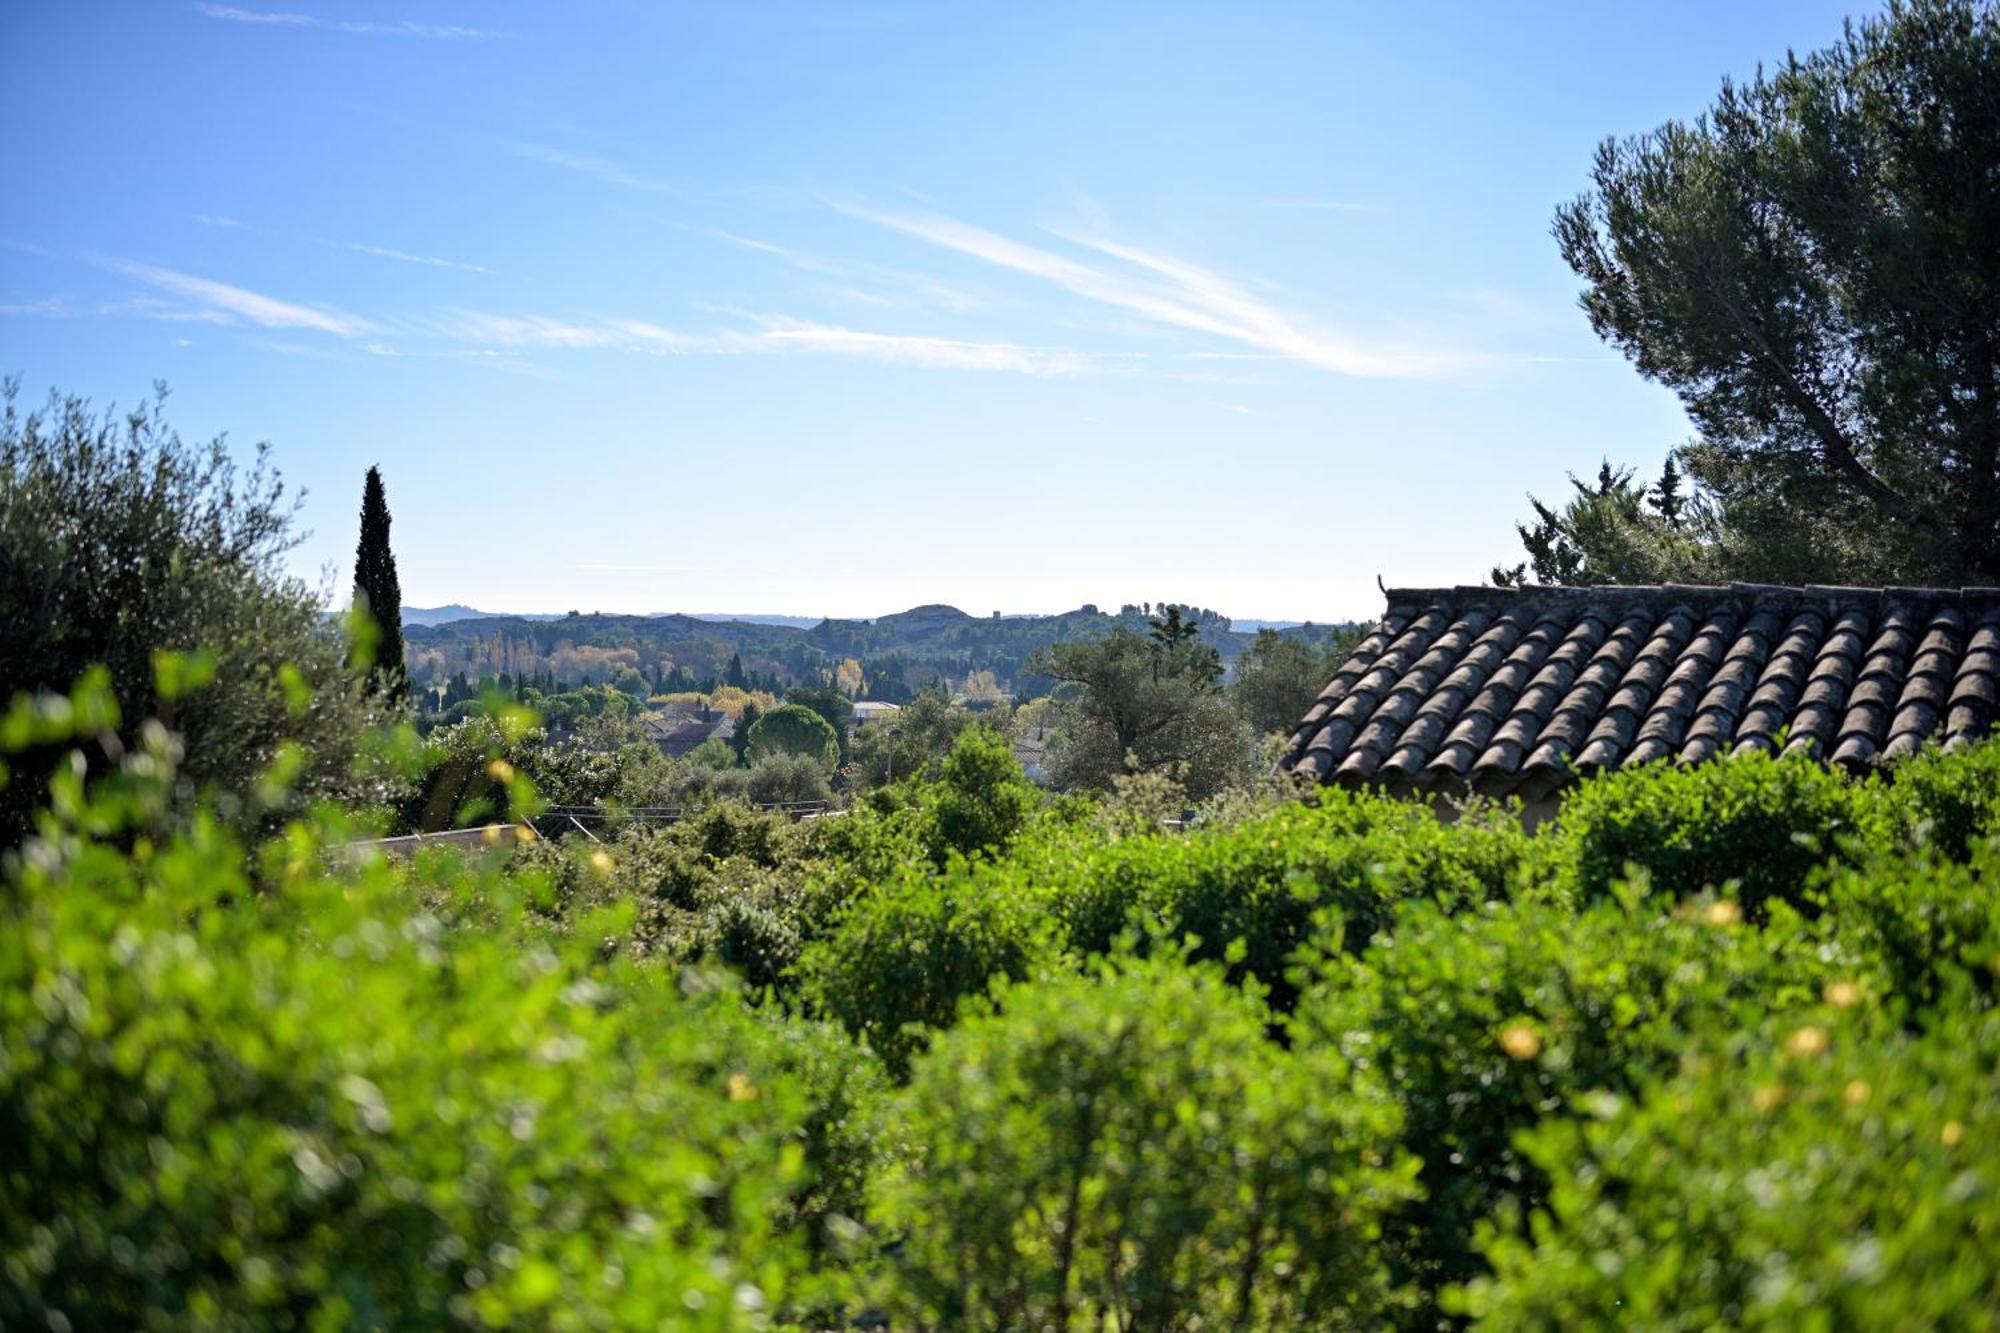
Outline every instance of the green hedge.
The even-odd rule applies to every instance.
[[[1539,835],[1487,813],[1449,823],[1412,804],[1334,792],[1186,834],[1115,834],[1071,804],[1038,804],[988,737],[962,741],[941,782],[875,794],[853,815],[800,827],[720,805],[665,834],[387,863],[336,846],[358,832],[329,811],[246,848],[213,821],[175,814],[173,740],[153,726],[111,745],[114,717],[84,692],[0,719],[0,749],[90,739],[105,777],[59,768],[37,838],[6,862],[0,901],[0,1325],[94,1327],[830,1327],[889,1318],[895,1327],[1358,1327],[1478,1319],[1493,1327],[1976,1326],[1996,1319],[2000,933],[2000,746],[1936,755],[1859,782],[1796,759],[1657,768],[1587,782]],[[523,777],[488,771],[516,804],[535,799]],[[277,809],[292,755],[262,782]]]
[[[1660,764],[1608,774],[1581,785],[1565,799],[1551,841],[1551,884],[1583,901],[1604,897],[1636,869],[1656,891],[1685,896],[1725,888],[1755,918],[1770,899],[1799,904],[1815,871],[1830,859],[1853,859],[1890,841],[1894,821],[1880,783],[1856,781],[1805,757],[1777,758],[1758,752],[1724,761],[1691,766]]]
[[[583,922],[569,941],[515,927],[508,879],[492,866],[447,856],[412,870],[328,853],[338,829],[298,825],[255,857],[206,820],[162,838],[145,821],[153,779],[137,769],[98,798],[65,802],[72,815],[12,866],[0,908],[0,1210],[0,1324],[114,1327],[743,1326],[752,1314],[825,1297],[831,1266],[814,1280],[808,1220],[854,1203],[861,1152],[841,1130],[866,1057],[827,1032],[793,1032],[744,1010],[725,992],[688,998],[669,976],[622,958],[600,963],[597,939],[621,924]]]
[[[1392,1231],[1398,1270],[1430,1292],[1479,1270],[1474,1231],[1499,1206],[1538,1206],[1547,1193],[1544,1175],[1518,1150],[1516,1135],[1545,1117],[1569,1115],[1598,1091],[1628,1092],[1671,1071],[1690,1041],[1787,1007],[1816,1001],[1823,986],[1846,977],[1835,951],[1773,948],[1771,938],[1740,922],[1740,909],[1724,898],[1673,909],[1667,901],[1629,898],[1574,912],[1545,903],[1518,903],[1450,918],[1432,904],[1412,904],[1364,956],[1329,958],[1301,1006],[1293,1029],[1299,1043],[1327,1045],[1378,1073],[1405,1112],[1405,1146],[1423,1161],[1424,1198],[1399,1212]]]
[[[1991,1329],[2000,1313],[2000,1013],[1963,1009],[1945,1013],[1919,1038],[1886,1038],[1838,1009],[1766,1023],[1685,1062],[1685,1072],[1640,1099],[1604,1098],[1582,1118],[1552,1120],[1525,1138],[1524,1150],[1555,1182],[1548,1209],[1530,1229],[1517,1223],[1491,1228],[1484,1244],[1494,1275],[1471,1285],[1455,1304],[1489,1328],[1780,1329]]]
[[[914,1328],[1366,1328],[1390,1299],[1374,1242],[1381,1212],[1409,1194],[1413,1164],[1393,1155],[1396,1108],[1332,1053],[1295,1057],[1264,1039],[1269,1014],[1254,996],[1227,984],[1217,971],[1167,957],[1000,989],[989,1012],[970,1018],[919,1060],[911,1086],[896,1108],[914,1144],[908,1160],[884,1185],[883,1225],[899,1239],[890,1309]]]
[[[984,993],[994,980],[1022,977],[1053,950],[1044,905],[1031,897],[992,892],[990,882],[962,863],[935,877],[910,871],[854,901],[829,936],[806,947],[800,966],[803,992],[816,1009],[866,1041],[898,1078],[907,1072],[911,1057],[928,1043],[930,1031],[952,1025],[962,1000]]]

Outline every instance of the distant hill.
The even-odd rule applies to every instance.
[[[687,688],[689,680],[719,681],[736,657],[753,685],[777,689],[817,681],[848,658],[860,662],[871,697],[896,702],[933,682],[960,683],[972,672],[991,671],[1000,687],[1026,696],[1043,692],[1052,682],[1036,678],[1027,666],[1036,652],[1053,644],[1099,637],[1120,626],[1144,633],[1148,620],[1141,607],[1127,605],[1114,614],[1089,606],[1051,615],[975,616],[950,605],[932,604],[866,621],[764,615],[724,619],[682,614],[630,615],[497,616],[478,613],[442,623],[405,612],[406,642],[414,674],[424,682],[464,672],[469,680],[503,671],[538,678],[550,675],[565,685],[610,683],[620,672],[632,670],[652,687]],[[1216,614],[1203,611],[1199,620],[1202,636],[1231,667],[1256,636]],[[1348,626],[1306,624],[1283,627],[1279,633],[1322,644],[1353,635]]]
[[[443,606],[427,608],[404,606],[401,610],[401,620],[404,625],[429,626],[473,619],[489,618],[499,613],[486,612],[461,604],[448,604]]]
[[[820,617],[760,614],[685,613],[692,619],[709,622],[788,626],[793,628],[808,629],[820,623]],[[663,616],[671,613],[656,613],[656,616]]]
[[[400,615],[405,625],[432,626],[470,620],[491,619],[518,619],[530,621],[552,621],[562,619],[564,613],[512,613],[481,610],[467,605],[454,603],[436,607],[404,607]],[[820,623],[821,617],[792,615],[709,613],[676,613],[658,612],[649,614],[649,619],[662,619],[677,615],[705,622],[771,625],[808,629]]]

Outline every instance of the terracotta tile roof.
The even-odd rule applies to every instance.
[[[719,714],[707,720],[670,715],[646,717],[641,724],[645,735],[656,743],[663,753],[672,758],[684,757],[709,739],[730,740],[734,734],[734,721],[726,714]]]
[[[1852,769],[1900,759],[1933,738],[1954,749],[1986,735],[2000,717],[2000,589],[1790,587],[1738,584],[1725,587],[1675,586],[1498,589],[1485,587],[1387,591],[1388,607],[1379,625],[1322,693],[1295,731],[1285,767],[1323,782],[1405,789],[1541,795],[1589,771],[1660,761],[1694,762],[1755,748],[1811,753]]]

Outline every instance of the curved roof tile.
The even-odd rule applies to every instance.
[[[1468,588],[1392,590],[1382,619],[1296,727],[1285,768],[1313,780],[1409,789],[1474,785],[1487,792],[1540,790],[1582,771],[1672,760],[1687,763],[1755,748],[1811,753],[1851,768],[1900,759],[1935,741],[1957,749],[2000,724],[2000,589],[1875,589],[1737,584],[1725,587]]]

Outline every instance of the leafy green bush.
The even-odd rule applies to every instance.
[[[1759,752],[1695,766],[1652,765],[1602,775],[1577,787],[1565,800],[1552,850],[1563,871],[1560,886],[1585,901],[1607,896],[1632,866],[1645,874],[1653,888],[1683,897],[1733,885],[1732,895],[1755,918],[1771,898],[1799,904],[1812,873],[1830,858],[1845,857],[1888,836],[1888,824],[1877,785],[1855,781],[1805,756],[1777,758]]]
[[[1432,903],[1411,903],[1363,957],[1331,956],[1297,1013],[1296,1040],[1335,1047],[1360,1066],[1376,1070],[1405,1111],[1405,1144],[1423,1160],[1424,1199],[1401,1211],[1393,1229],[1399,1270],[1429,1291],[1478,1272],[1475,1227],[1498,1207],[1539,1203],[1547,1181],[1516,1147],[1515,1135],[1546,1117],[1569,1115],[1586,1095],[1604,1089],[1627,1092],[1673,1069],[1687,1043],[1787,1006],[1817,1002],[1823,984],[1845,978],[1838,959],[1810,949],[1774,951],[1728,899],[1661,913],[1628,890],[1622,901],[1597,903],[1577,914],[1552,904],[1523,902],[1450,917]]]
[[[677,777],[676,767],[652,741],[641,738],[602,741],[585,735],[573,735],[559,742],[531,744],[517,762],[534,782],[542,798],[553,804],[641,807],[671,804]],[[629,734],[629,723],[618,731]]]
[[[1218,969],[1191,967],[1170,956],[1125,964],[1098,977],[1072,976],[1004,987],[988,1013],[970,1018],[922,1057],[900,1107],[914,1145],[909,1164],[884,1184],[883,1225],[902,1237],[890,1306],[922,1327],[1211,1329],[1371,1327],[1387,1296],[1373,1242],[1381,1211],[1409,1193],[1409,1166],[1390,1152],[1397,1113],[1361,1073],[1328,1054],[1294,1057],[1265,1040],[1268,1015],[1254,995],[1225,983]]]
[[[895,1077],[906,1075],[911,1057],[928,1042],[929,1031],[953,1023],[962,999],[983,993],[995,979],[1023,977],[1051,948],[1044,907],[1030,896],[995,892],[975,868],[961,862],[934,876],[913,870],[861,894],[845,907],[827,936],[806,946],[800,964],[804,992],[816,1009],[867,1041]]]
[[[722,802],[706,807],[670,827],[661,836],[669,843],[692,848],[714,861],[740,856],[764,868],[776,868],[792,860],[796,846],[796,824],[781,814],[759,812],[735,802]]]
[[[1934,747],[1895,767],[1889,797],[1906,835],[1934,846],[1946,857],[1965,857],[1972,844],[2000,828],[2000,741],[1989,741],[1947,756]]]
[[[1765,1024],[1752,1037],[1687,1061],[1686,1072],[1642,1099],[1604,1098],[1581,1120],[1553,1120],[1524,1138],[1525,1153],[1555,1181],[1545,1214],[1492,1229],[1483,1242],[1495,1275],[1473,1284],[1457,1303],[1494,1329],[1612,1327],[1658,1330],[1848,1328],[1989,1329],[2000,1312],[2000,1055],[2000,1013],[1952,1008],[1922,1037],[1885,1039],[1837,1011]]]
[[[429,832],[501,822],[530,814],[517,790],[517,780],[533,772],[546,777],[551,751],[543,745],[540,727],[525,710],[509,709],[496,716],[486,712],[433,730],[423,741],[423,776],[398,810],[395,832]]]
[[[735,970],[754,991],[776,990],[787,986],[804,947],[796,915],[782,906],[739,893],[724,898],[706,911],[692,940],[690,950],[696,957],[711,957]]]
[[[1877,858],[1864,868],[1834,874],[1815,898],[1824,910],[1811,929],[1815,948],[1862,961],[1877,979],[1875,998],[1890,1003],[1905,1025],[1919,1025],[1952,994],[1959,1003],[1993,1004],[2000,965],[2000,843],[1989,839],[1969,846],[1970,860],[1954,863],[1935,854]]]
[[[814,757],[776,752],[756,759],[748,771],[747,794],[751,802],[761,805],[777,805],[814,802],[829,803],[834,799],[826,765]]]
[[[673,827],[388,863],[336,843],[363,832],[324,812],[251,849],[175,794],[176,738],[150,723],[123,742],[102,673],[69,698],[21,702],[0,723],[0,753],[92,743],[111,774],[57,763],[34,840],[7,866],[0,914],[0,1324],[95,1326],[839,1326],[884,1315],[919,1326],[1358,1328],[1475,1314],[1494,1326],[1965,1323],[1994,1310],[1995,1178],[1964,1155],[1994,1134],[2000,861],[1991,746],[1855,784],[1813,766],[1768,759],[1588,782],[1547,837],[1486,813],[1446,823],[1421,806],[1336,791],[1170,836],[1029,790],[1001,740],[972,728],[930,780],[871,791],[844,817],[799,824],[718,801]],[[427,788],[457,815],[490,790],[513,814],[536,806],[527,715],[511,710],[432,737],[454,768]],[[281,747],[240,808],[283,811],[304,758]]]
[[[512,929],[509,882],[493,864],[440,852],[406,868],[327,853],[339,830],[298,824],[254,858],[206,817],[162,840],[135,836],[169,766],[140,749],[120,781],[92,797],[68,791],[50,835],[14,864],[0,900],[0,1300],[0,1323],[84,1327],[606,1324],[730,1328],[812,1296],[803,1237],[780,1220],[817,1205],[806,1164],[818,1136],[826,1162],[851,1159],[841,1105],[814,1105],[796,1053],[725,994],[686,999],[660,971],[598,961],[594,922],[563,943]]]
[[[1316,918],[1330,909],[1344,922],[1346,948],[1360,950],[1403,899],[1438,897],[1459,907],[1505,896],[1533,845],[1512,822],[1475,820],[1448,826],[1423,807],[1374,796],[1328,791],[1317,808],[1294,804],[1236,824],[1179,836],[1147,836],[1100,844],[1086,829],[1015,860],[1012,893],[1038,884],[1051,896],[1069,948],[1085,955],[1109,951],[1137,917],[1161,924],[1172,939],[1199,938],[1196,957],[1221,959],[1239,939],[1244,947],[1232,955],[1231,977],[1253,976],[1270,990],[1275,1008],[1288,1011],[1295,993],[1288,972],[1294,953],[1314,935]]]
[[[758,813],[738,803],[720,801],[664,829],[630,824],[604,840],[535,841],[519,848],[510,865],[529,904],[562,928],[608,906],[630,907],[626,923],[611,943],[637,956],[689,961],[727,951],[726,961],[752,967],[745,977],[757,988],[777,982],[798,948],[796,916],[804,879],[795,824],[784,816]]]
[[[941,864],[951,852],[969,856],[980,852],[997,853],[1004,850],[1025,827],[1039,799],[1005,737],[985,726],[972,726],[959,735],[944,763],[933,815],[936,831],[934,858]]]

